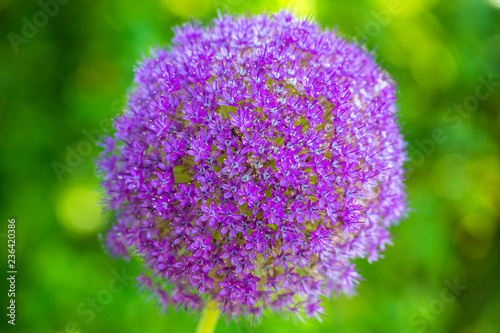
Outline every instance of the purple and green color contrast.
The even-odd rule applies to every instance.
[[[116,212],[117,221],[104,236],[105,245],[112,255],[128,258],[132,255],[142,258],[146,270],[138,279],[140,284],[154,294],[161,305],[194,310],[213,304],[228,317],[247,315],[259,317],[267,310],[319,318],[324,311],[321,305],[322,298],[335,294],[352,294],[361,278],[352,261],[357,258],[366,258],[370,262],[378,260],[386,246],[391,243],[389,228],[403,218],[407,212],[404,185],[405,144],[397,120],[395,85],[388,73],[377,65],[372,54],[333,31],[321,29],[313,20],[298,18],[286,10],[272,15],[241,16],[221,15],[208,28],[192,22],[176,29],[169,49],[156,49],[138,65],[125,111],[114,120],[115,134],[102,140],[104,150],[97,161],[108,208]]]

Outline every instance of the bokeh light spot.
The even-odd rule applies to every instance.
[[[12,0],[0,0],[0,11],[1,11],[8,7],[11,1]]]
[[[278,0],[278,3],[281,8],[286,7],[290,8],[292,11],[301,16],[316,15],[316,1],[314,0],[295,0],[291,1],[285,0]]]
[[[408,21],[399,21],[394,31],[398,36],[399,41],[409,55],[408,60],[409,66],[416,81],[422,87],[432,89],[440,89],[448,86],[456,80],[457,74],[457,65],[453,55],[444,43],[437,39],[435,35],[439,28],[438,26],[427,26]],[[431,19],[427,19],[426,23],[435,22]]]
[[[90,189],[83,187],[73,187],[68,190],[64,191],[58,199],[57,204],[57,213],[60,223],[70,231],[81,234],[92,234],[100,230],[104,224],[104,219],[101,213],[102,211],[102,207],[98,206],[99,196]]]
[[[489,3],[493,6],[499,8],[500,8],[500,0],[489,0]]]
[[[444,198],[453,200],[457,200],[463,197],[470,184],[469,176],[466,171],[466,161],[463,156],[456,154],[451,154],[441,158],[434,166],[433,171],[433,183],[435,191]]]
[[[484,214],[480,215],[472,215],[466,216],[460,221],[463,228],[472,235],[477,238],[483,240],[488,240],[493,237],[496,230],[497,226],[495,219],[490,216]]]
[[[166,7],[167,10],[177,16],[185,19],[202,17],[208,14],[211,8],[212,1],[192,0],[175,1],[167,0],[162,0],[162,4]]]

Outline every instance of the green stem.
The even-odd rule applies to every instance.
[[[217,308],[217,303],[213,301],[210,301],[207,306],[203,313],[203,315],[198,324],[197,328],[196,333],[213,333],[215,329],[220,312]]]

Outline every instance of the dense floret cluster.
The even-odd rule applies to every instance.
[[[136,70],[134,91],[130,94],[126,111],[113,122],[117,133],[103,141],[105,148],[98,161],[109,208],[117,212],[118,221],[106,234],[104,241],[112,254],[127,257],[134,253],[143,259],[147,272],[138,278],[142,286],[154,292],[160,304],[199,309],[212,299],[229,316],[245,314],[260,315],[266,309],[317,317],[322,313],[321,297],[337,293],[352,293],[360,278],[352,263],[354,258],[367,257],[370,262],[378,259],[386,244],[390,243],[388,227],[400,220],[406,209],[403,180],[404,144],[396,119],[394,83],[365,50],[308,20],[300,19],[285,10],[273,15],[241,16],[219,15],[210,28],[191,23],[175,29],[173,44],[168,50],[156,49]]]

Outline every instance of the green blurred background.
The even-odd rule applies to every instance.
[[[102,216],[93,161],[99,150],[94,144],[94,136],[109,128],[109,119],[122,110],[125,94],[131,85],[136,61],[154,45],[167,45],[172,37],[171,27],[194,17],[208,24],[220,8],[239,13],[274,11],[288,4],[284,1],[217,0],[95,1],[60,0],[58,7],[47,8],[51,15],[41,14],[44,2],[0,0],[0,150],[0,251],[1,332],[195,332],[196,316],[169,309],[163,314],[146,295],[139,295],[130,279],[110,286],[116,273],[134,275],[141,269],[136,262],[113,261],[103,252],[97,236],[114,217],[106,213]],[[500,175],[499,140],[500,136],[500,0],[400,0],[356,1],[297,0],[290,6],[302,13],[312,13],[323,27],[336,27],[341,34],[365,40],[367,47],[375,52],[379,63],[391,73],[399,84],[399,105],[402,127],[409,143],[410,152],[408,190],[412,211],[408,219],[392,229],[395,244],[386,251],[384,260],[371,264],[361,261],[357,264],[364,278],[355,297],[327,300],[324,323],[295,324],[276,315],[263,319],[260,326],[219,322],[216,332],[434,332],[492,333],[500,331],[500,234],[499,229]],[[17,222],[17,325],[13,328],[6,324],[7,218],[15,218]],[[451,291],[446,281],[463,286]],[[97,299],[96,309],[92,310],[91,299]]]

